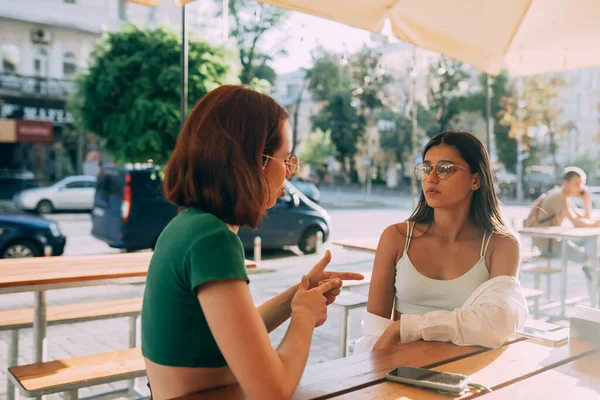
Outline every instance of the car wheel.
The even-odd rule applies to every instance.
[[[37,212],[41,214],[49,214],[53,212],[54,211],[54,207],[51,201],[47,200],[42,200],[37,204],[36,208]]]
[[[301,251],[306,254],[313,254],[316,252],[317,232],[322,232],[321,228],[315,227],[311,227],[305,231],[300,240],[298,246]]]
[[[42,255],[40,250],[38,246],[31,242],[26,240],[21,240],[10,244],[2,250],[1,254],[1,258],[22,258],[37,257]]]

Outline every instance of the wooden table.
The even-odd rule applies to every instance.
[[[106,254],[100,255],[48,257],[0,260],[0,294],[24,292],[34,292],[34,321],[33,325],[34,347],[34,363],[46,361],[46,291],[54,289],[94,286],[143,280],[146,276],[152,252],[138,252],[136,253]],[[255,267],[257,263],[246,261],[247,268]]]
[[[334,245],[338,245],[343,247],[344,249],[349,250],[361,251],[375,254],[379,240],[379,238],[366,238],[364,239],[357,239],[338,241],[333,242]]]
[[[590,296],[590,303],[592,307],[600,307],[600,300],[598,293],[600,274],[600,263],[598,257],[598,238],[600,238],[600,228],[576,228],[554,227],[549,227],[545,228],[523,228],[518,232],[524,236],[561,240],[561,275],[560,316],[564,318],[566,309],[567,299],[567,269],[568,265],[567,254],[567,239],[591,239],[592,245],[592,281]]]
[[[519,383],[531,388],[537,380],[546,380],[558,375],[571,374],[575,379],[563,379],[564,393],[577,392],[586,393],[597,389],[600,385],[600,371],[597,367],[600,355],[600,345],[573,339],[566,345],[554,348],[521,338],[516,338],[499,349],[491,350],[478,347],[462,347],[447,343],[418,341],[382,351],[368,353],[314,365],[308,367],[293,398],[298,400],[334,398],[338,399],[403,399],[424,400],[435,399],[446,400],[452,397],[416,387],[385,381],[385,374],[400,365],[431,368],[436,370],[471,375],[472,382],[486,385],[499,393],[492,398],[531,399],[528,395],[523,396],[516,388]],[[245,399],[238,384],[225,387],[183,397],[182,400],[229,399]],[[466,399],[480,396],[484,392],[470,389],[458,397]],[[504,397],[499,394],[506,390],[510,390],[516,387]],[[582,379],[593,383],[583,385]]]

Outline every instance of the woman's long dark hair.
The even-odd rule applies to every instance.
[[[428,151],[432,148],[442,144],[455,147],[468,165],[472,173],[478,173],[480,180],[480,188],[474,192],[469,215],[475,225],[488,231],[502,236],[517,237],[503,219],[498,198],[494,186],[494,181],[492,176],[488,153],[484,146],[475,136],[463,131],[446,131],[433,137],[427,144],[422,152],[423,160]],[[432,224],[435,211],[427,203],[422,191],[416,208],[408,220],[425,224]]]

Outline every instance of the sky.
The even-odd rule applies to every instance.
[[[279,73],[289,72],[312,64],[311,51],[321,45],[326,49],[337,53],[354,52],[364,44],[370,42],[370,32],[350,27],[346,25],[298,12],[289,12],[289,19],[277,30],[281,31],[268,36],[263,43],[267,48],[272,42],[288,35],[287,48],[288,54],[280,57],[272,63],[272,67]]]
[[[312,65],[311,51],[321,45],[329,51],[340,53],[346,52],[351,53],[359,49],[364,44],[370,42],[370,32],[354,28],[332,21],[293,11],[288,11],[286,20],[278,26],[268,31],[259,42],[262,51],[272,49],[283,40],[288,54],[277,58],[271,64],[277,73],[284,73],[294,71],[302,67],[307,67]],[[213,2],[202,2],[198,1],[190,3],[187,7],[194,13],[191,17],[208,24],[208,28],[211,33],[211,39],[217,40],[221,39],[221,24],[220,19],[206,18],[207,15],[213,15],[217,12],[219,7]]]

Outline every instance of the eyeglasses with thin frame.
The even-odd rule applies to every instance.
[[[444,180],[448,179],[452,175],[456,168],[467,170],[468,168],[445,161],[441,161],[435,165],[419,163],[414,167],[414,171],[415,177],[419,180],[424,181],[431,173],[435,169],[436,174],[439,179]]]
[[[298,156],[294,154],[290,155],[287,159],[284,160],[267,155],[263,154],[263,157],[270,159],[277,160],[283,162],[286,167],[288,173],[290,178],[294,176],[296,173],[298,169],[299,165],[299,160]],[[267,163],[266,162],[263,165],[265,168]]]

